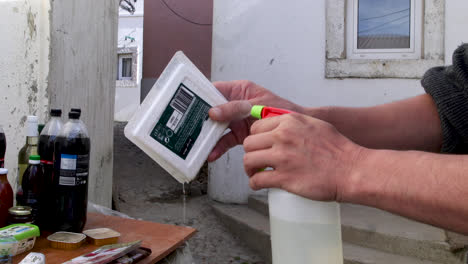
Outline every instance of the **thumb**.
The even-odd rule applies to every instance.
[[[231,101],[225,104],[220,105],[215,107],[209,110],[209,114],[210,118],[216,121],[223,122],[227,122],[239,120],[249,117],[252,106],[250,102],[246,100],[241,100],[237,101]]]

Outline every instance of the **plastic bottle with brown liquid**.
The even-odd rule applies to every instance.
[[[53,204],[53,196],[54,190],[53,186],[54,170],[54,146],[55,140],[58,135],[63,127],[63,123],[61,119],[62,111],[59,109],[51,109],[50,114],[51,117],[40,134],[39,139],[38,151],[41,158],[41,163],[44,168],[44,204],[50,205]],[[43,215],[48,215],[53,214],[54,206],[46,206],[41,208]],[[41,228],[43,230],[50,230],[50,221],[43,221]]]
[[[55,141],[54,184],[54,203],[55,213],[51,215],[52,219],[50,219],[53,224],[53,231],[58,231],[81,232],[86,222],[88,187],[90,145],[90,141],[85,125],[79,120],[80,113],[72,110],[69,114],[69,120],[65,125]]]

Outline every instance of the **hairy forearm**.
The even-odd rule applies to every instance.
[[[442,135],[439,118],[436,107],[432,99],[429,95],[422,95],[412,98],[392,103],[371,107],[356,108],[346,107],[305,108],[305,113],[331,123],[343,134],[358,144],[369,148],[380,149],[413,150],[420,150],[436,152],[440,150],[442,139]]]
[[[355,203],[379,208],[423,222],[468,235],[468,155],[446,155],[415,151],[400,151],[364,149],[361,154],[352,173],[341,183],[339,199],[343,202]]]

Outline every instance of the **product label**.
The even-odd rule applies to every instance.
[[[4,158],[0,158],[0,168],[3,168],[4,166]]]
[[[61,154],[60,170],[59,185],[72,186],[83,185],[87,183],[89,166],[89,155],[77,155]]]
[[[35,228],[28,226],[22,225],[18,225],[16,226],[10,227],[0,231],[0,236],[2,237],[11,236],[15,236],[20,234],[26,232],[33,230]]]
[[[43,160],[41,158],[40,162],[45,165],[53,165],[53,161]]]
[[[203,124],[208,118],[208,110],[212,107],[183,84],[181,84],[163,113],[150,135],[154,139],[180,157],[185,160],[200,134]]]

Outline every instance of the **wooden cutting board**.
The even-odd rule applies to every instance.
[[[168,255],[180,246],[187,240],[195,234],[196,230],[192,228],[160,224],[151,222],[128,219],[112,216],[106,216],[89,212],[85,229],[89,229],[105,227],[112,229],[122,234],[118,243],[137,241],[135,240],[142,240],[142,246],[152,250],[152,255],[137,263],[146,264],[154,264]],[[86,244],[76,250],[62,250],[50,248],[46,238],[49,234],[44,233],[36,241],[34,248],[31,252],[36,252],[43,253],[46,257],[46,264],[58,264],[72,259],[75,257],[91,252],[100,247],[95,245]],[[13,264],[19,263],[29,252],[13,257]]]

